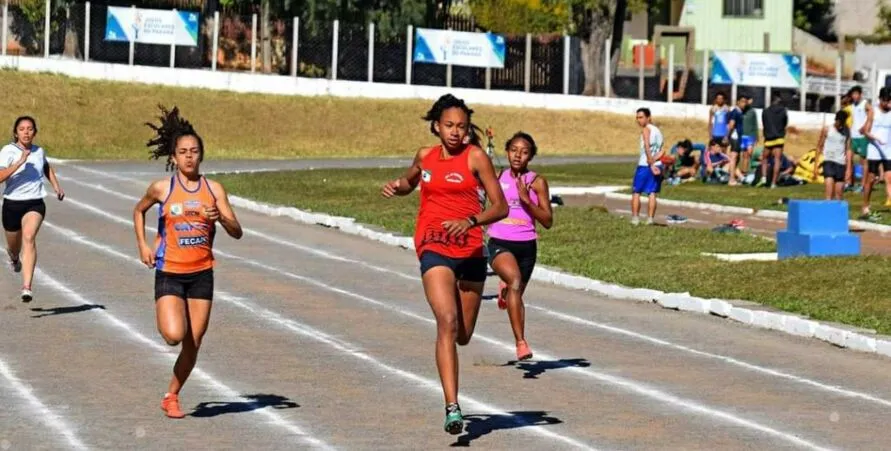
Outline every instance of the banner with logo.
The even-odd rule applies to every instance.
[[[718,84],[733,84],[751,86],[789,88],[800,88],[802,75],[801,58],[793,54],[714,51],[713,54],[711,76],[711,83]]]
[[[413,61],[419,63],[448,64],[462,66],[500,68],[504,68],[506,43],[503,36],[490,33],[480,33],[418,28],[415,35],[415,45]]]
[[[176,46],[198,46],[199,13],[195,12],[108,6],[105,36],[106,41],[131,42],[131,40],[140,43],[170,45],[175,41]]]

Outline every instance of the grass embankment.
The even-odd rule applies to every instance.
[[[155,120],[158,102],[168,106],[177,105],[204,137],[210,159],[264,159],[269,158],[411,156],[416,149],[431,142],[428,126],[420,119],[433,102],[263,95],[156,86],[142,84],[92,81],[55,75],[26,73],[6,70],[0,72],[0,91],[9,93],[0,114],[0,126],[11,126],[16,115],[33,115],[39,121],[40,133],[37,140],[52,157],[86,159],[146,159],[148,154],[145,144],[152,134],[143,122]],[[543,155],[636,155],[639,132],[632,115],[495,107],[470,103],[475,112],[474,119],[482,128],[490,124],[495,128],[499,145],[513,132],[522,129],[532,134],[538,142]],[[678,120],[654,117],[670,144],[686,137],[696,140],[705,139],[706,123],[702,121]],[[816,133],[809,132],[789,137],[788,145],[792,154],[803,153],[816,142]]]
[[[773,243],[747,235],[726,235],[691,228],[633,227],[627,221],[596,208],[563,207],[556,210],[556,225],[552,230],[542,231],[539,261],[543,264],[612,283],[677,292],[689,292],[695,296],[751,300],[821,320],[836,321],[875,329],[884,333],[891,333],[891,300],[885,295],[887,282],[891,276],[891,258],[873,257],[786,260],[781,262],[724,262],[702,256],[700,252],[768,252],[776,250]],[[417,195],[385,201],[379,194],[380,185],[400,172],[393,169],[365,169],[361,170],[328,170],[216,176],[234,194],[266,202],[356,218],[360,222],[381,227],[411,237],[417,208]],[[588,176],[581,166],[548,168],[548,177],[569,179]],[[626,183],[628,170],[598,166],[600,175],[623,176]]]

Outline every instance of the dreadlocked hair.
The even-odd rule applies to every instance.
[[[157,117],[160,121],[160,125],[155,125],[151,123],[144,123],[149,127],[156,132],[156,136],[147,142],[146,146],[152,148],[150,151],[150,158],[157,159],[167,156],[166,171],[173,170],[176,166],[173,158],[178,140],[183,137],[189,136],[193,137],[197,140],[199,149],[199,162],[203,160],[204,153],[203,140],[197,133],[192,126],[190,122],[180,116],[178,107],[174,106],[171,111],[159,104],[158,106],[161,111],[161,116]]]
[[[422,119],[430,122],[430,131],[435,136],[439,136],[435,128],[435,123],[439,121],[444,111],[451,108],[459,108],[467,115],[468,121],[468,132],[469,142],[476,146],[481,147],[482,143],[481,138],[483,131],[480,127],[472,123],[471,119],[474,111],[467,106],[463,100],[458,98],[451,94],[447,94],[440,97]]]

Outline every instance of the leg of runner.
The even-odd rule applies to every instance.
[[[20,258],[22,241],[21,243],[22,235],[21,229],[14,231],[7,231],[5,232],[7,244],[7,252],[10,262],[10,264],[14,272],[20,272],[22,269],[22,264]]]
[[[185,416],[179,405],[178,395],[196,363],[198,351],[207,328],[212,305],[212,301],[200,299],[190,299],[186,301],[179,297],[167,295],[160,298],[157,302],[157,320],[159,331],[167,343],[172,346],[182,343],[182,348],[174,366],[173,375],[169,384],[167,393],[162,402],[162,408],[170,418],[181,418]]]
[[[773,177],[771,183],[771,188],[776,188],[781,168],[783,150],[783,146],[777,146],[772,151],[772,155],[774,163],[773,170]]]
[[[23,302],[30,302],[33,296],[32,291],[32,283],[37,259],[36,236],[39,230],[43,220],[43,215],[37,212],[29,211],[22,219],[21,242],[21,254],[23,281],[22,296]]]
[[[864,172],[863,185],[863,204],[861,212],[861,219],[865,219],[869,216],[870,210],[870,204],[871,194],[873,186],[875,179],[875,174],[868,170]]]
[[[532,357],[525,339],[525,309],[522,298],[523,286],[519,265],[514,255],[509,252],[501,252],[493,259],[493,268],[506,285],[507,297],[506,295],[508,313],[517,348],[517,360],[525,360]]]

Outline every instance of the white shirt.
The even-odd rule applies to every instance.
[[[874,111],[873,122],[871,130],[871,134],[884,143],[879,148],[875,142],[870,142],[868,147],[867,156],[867,160],[891,160],[891,111],[885,112],[879,107],[875,107]]]
[[[866,112],[867,101],[862,98],[860,102],[852,105],[852,112],[853,118],[852,122],[851,135],[852,138],[859,138],[863,136],[859,131],[859,130],[866,122],[868,118],[867,111]]]
[[[663,145],[663,136],[659,128],[652,124],[647,124],[646,128],[650,130],[649,137],[649,149],[644,149],[644,143],[643,136],[642,133],[639,140],[640,156],[638,166],[649,166],[647,157],[647,153],[654,156],[660,151]],[[661,161],[657,161],[656,164],[661,166]]]
[[[40,147],[32,144],[32,150],[26,160],[5,182],[3,197],[10,200],[31,200],[44,198],[47,194],[44,184],[44,172],[46,164],[45,151]],[[0,150],[0,170],[13,166],[21,157],[23,150],[14,144],[8,144]]]

